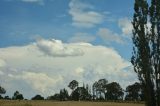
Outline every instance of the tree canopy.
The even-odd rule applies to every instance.
[[[22,94],[20,93],[18,92],[20,91],[16,91],[13,96],[12,99],[15,100],[23,100],[24,98]]]
[[[73,90],[77,87],[78,87],[78,82],[75,80],[74,80],[70,82],[68,86],[69,88]]]
[[[107,84],[106,89],[107,91],[105,95],[106,95],[106,99],[109,100],[122,100],[123,98],[123,94],[124,96],[123,90],[119,84],[120,83],[114,82],[110,82],[112,83]]]
[[[31,99],[34,100],[45,100],[43,99],[45,98],[40,95],[36,95]]]
[[[143,101],[144,99],[144,92],[142,88],[142,85],[140,83],[136,82],[134,84],[130,85],[129,84],[126,88],[126,94],[127,92],[125,99],[126,100],[139,101]]]
[[[2,87],[0,85],[0,94],[5,94],[6,92],[6,90]]]

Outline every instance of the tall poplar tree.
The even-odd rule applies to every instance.
[[[135,0],[134,9],[134,13],[133,20],[132,25],[133,23],[133,36],[132,38],[134,46],[133,47],[133,55],[131,61],[134,67],[135,72],[136,72],[141,83],[142,83],[145,94],[145,96],[146,106],[160,106],[160,20],[160,0],[151,0],[151,6],[149,6],[146,0]],[[151,27],[148,26],[151,24]]]
[[[152,56],[153,72],[154,81],[155,95],[157,103],[158,106],[160,106],[160,0],[152,0],[151,3],[150,10],[149,8],[150,13],[150,17],[151,29],[150,28],[151,34],[150,33],[151,37],[151,43],[150,41],[152,49],[152,53],[151,57]]]

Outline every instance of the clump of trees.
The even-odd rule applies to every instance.
[[[92,90],[93,88],[93,99],[96,100],[122,100],[123,98],[123,94],[124,96],[123,90],[119,84],[120,83],[115,82],[107,83],[109,82],[105,79],[101,79],[97,81],[93,84]]]

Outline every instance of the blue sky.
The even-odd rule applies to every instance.
[[[0,34],[1,38],[0,47],[5,47],[17,45],[25,45],[29,43],[34,42],[36,37],[40,36],[44,38],[52,38],[59,39],[65,42],[66,42],[77,33],[87,33],[93,36],[96,36],[96,34],[99,28],[106,28],[113,31],[113,32],[118,34],[122,34],[121,30],[122,29],[118,27],[118,21],[119,19],[127,17],[129,19],[133,18],[132,17],[133,11],[133,4],[134,0],[119,0],[121,1],[113,0],[100,0],[102,1],[94,0],[82,0],[81,2],[85,4],[93,6],[90,8],[86,8],[86,11],[94,11],[98,13],[103,15],[104,18],[103,21],[96,24],[92,27],[91,28],[81,27],[77,27],[73,25],[72,26],[73,21],[72,19],[73,17],[69,12],[71,8],[69,6],[70,0],[15,0],[1,0],[0,3]],[[129,57],[128,53],[121,53],[122,52],[128,47],[130,48],[129,44],[124,45],[122,46],[114,45],[114,42],[111,42],[110,46],[112,46],[117,49],[119,50],[119,51],[124,57],[129,58]],[[90,42],[96,45],[106,45],[106,41],[98,37],[94,40],[95,41]]]
[[[33,92],[27,95],[29,97],[33,93],[37,92],[37,86],[44,88],[38,91],[43,93],[50,88],[50,83],[57,82],[52,80],[49,75],[53,69],[54,69],[57,74],[61,69],[64,73],[68,72],[66,70],[60,67],[56,69],[47,65],[43,65],[37,61],[40,51],[42,56],[48,63],[53,62],[53,66],[56,64],[55,61],[49,59],[48,57],[50,56],[58,62],[62,61],[61,64],[65,64],[63,61],[72,61],[79,56],[85,57],[88,54],[97,52],[97,54],[102,55],[108,52],[107,57],[104,55],[106,66],[109,64],[111,65],[106,68],[111,69],[107,73],[103,75],[99,74],[99,77],[94,78],[106,77],[111,70],[115,69],[119,69],[121,71],[131,70],[130,68],[130,61],[132,50],[132,43],[131,39],[132,33],[132,27],[131,22],[133,14],[133,10],[134,0],[0,0],[0,56],[0,75],[5,75],[11,80],[1,81],[1,83],[8,89],[13,87],[14,89],[8,91],[9,95],[13,90],[20,89],[24,90],[33,87]],[[97,57],[94,63],[87,63],[84,65],[82,61],[90,61],[84,59],[75,61],[79,61],[76,66],[72,67],[68,64],[63,67],[74,70],[78,70],[77,73],[81,73],[85,70],[95,70],[92,75],[97,75],[94,73],[101,73],[101,69],[105,69],[105,64],[100,64],[101,59]],[[25,80],[29,78],[32,79],[33,76],[37,77],[42,76],[47,78],[51,82],[46,85],[37,85],[33,83],[26,81]],[[20,79],[24,79],[21,83],[26,82],[28,86],[26,85],[22,88],[15,87],[17,83]],[[126,75],[130,76],[129,81],[134,81],[135,77],[131,77],[131,72],[127,71],[130,72]],[[36,75],[34,69],[40,69],[39,73],[40,74]],[[82,78],[78,79],[82,81],[86,80],[85,73]],[[118,63],[113,64],[111,59],[113,55],[114,61],[118,61]],[[87,58],[93,58],[97,56],[92,55]],[[58,77],[60,81],[66,77]],[[129,82],[122,81],[125,86]],[[9,84],[10,81],[11,85],[5,85],[6,81]],[[16,76],[18,71],[21,70],[20,74]],[[97,67],[89,67],[94,65],[97,64]],[[115,64],[121,64],[121,68],[119,65],[115,66]],[[33,55],[31,51],[36,52]],[[118,78],[113,80],[119,80],[119,76]],[[54,76],[59,76],[59,73]],[[16,70],[14,74],[12,71]],[[28,59],[23,57],[27,56]],[[63,84],[58,86],[62,87]],[[64,84],[64,81],[60,82]],[[33,61],[33,63],[28,61]],[[43,67],[45,69],[42,71]],[[19,77],[24,75],[24,77]],[[86,45],[90,45],[89,47]],[[68,81],[72,79],[68,79]]]

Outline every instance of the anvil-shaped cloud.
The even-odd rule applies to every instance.
[[[40,39],[35,43],[24,46],[17,46],[4,48],[0,48],[0,84],[7,90],[7,94],[12,95],[15,90],[19,90],[20,92],[24,94],[24,97],[28,98],[33,96],[38,93],[44,96],[51,95],[56,92],[59,92],[59,89],[66,87],[67,88],[68,83],[73,79],[77,80],[81,84],[82,82],[91,84],[95,81],[101,78],[105,78],[110,81],[116,81],[120,83],[124,87],[130,83],[136,81],[136,76],[130,67],[130,63],[121,57],[115,49],[102,46],[95,46],[89,43],[63,43],[62,41],[53,39],[52,40]]]

